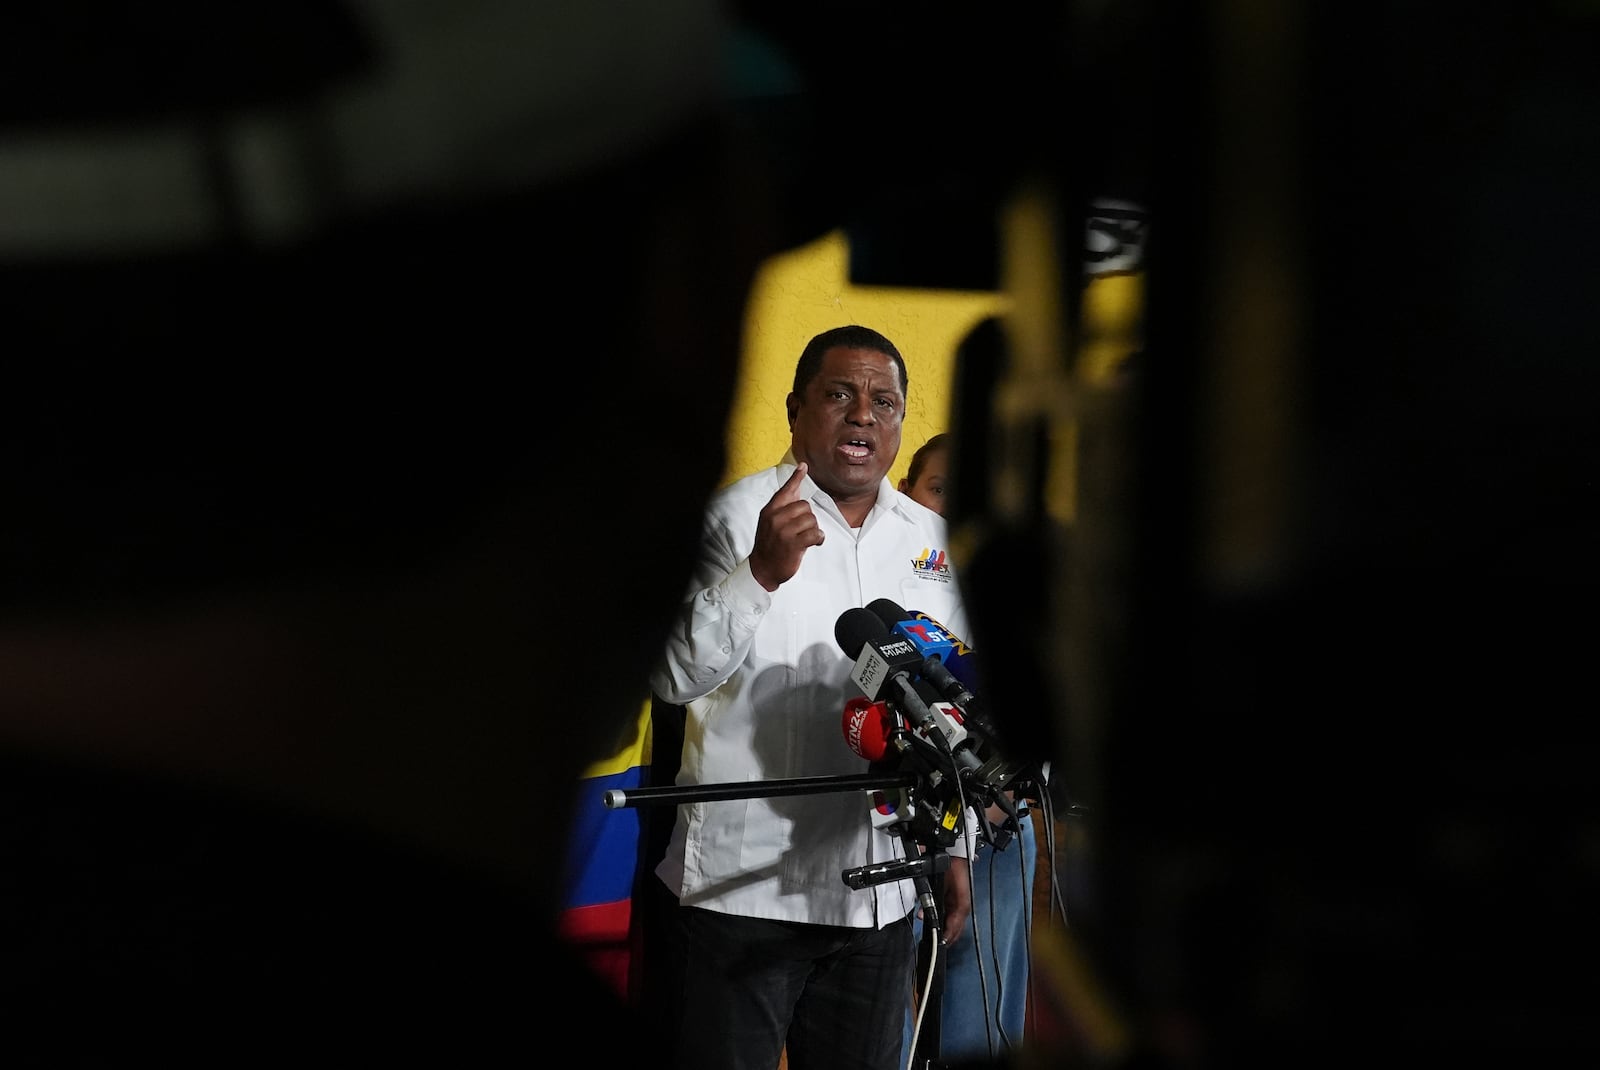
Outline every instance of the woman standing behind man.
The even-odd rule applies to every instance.
[[[1035,835],[1025,800],[1016,800],[1018,822],[1011,846],[1000,851],[980,841],[970,863],[972,908],[966,928],[947,948],[940,1015],[939,1054],[944,1062],[995,1059],[1006,1049],[1021,1047],[1026,1019],[1033,884],[1036,870]],[[925,507],[945,516],[950,496],[951,435],[943,431],[930,437],[913,454],[906,476],[899,481],[898,489]],[[990,805],[986,817],[998,829],[1009,819],[998,805]],[[908,1020],[907,1041],[909,1047],[911,1028]]]

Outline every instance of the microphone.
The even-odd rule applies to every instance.
[[[911,644],[923,658],[921,675],[936,685],[948,701],[931,703],[930,710],[937,735],[945,734],[955,755],[962,760],[963,775],[977,782],[983,795],[996,795],[1025,771],[1025,764],[1010,761],[1000,753],[995,743],[999,735],[988,715],[986,704],[971,690],[975,677],[973,651],[934,618],[917,611],[907,611],[889,598],[880,598],[869,603],[867,607],[892,634]],[[946,663],[960,665],[962,674],[952,671]]]
[[[883,696],[893,678],[904,677],[909,682],[921,669],[923,659],[912,642],[894,636],[875,613],[867,609],[852,608],[845,611],[835,622],[835,640],[846,654],[857,659],[851,675],[868,699],[875,700]]]
[[[844,871],[842,877],[845,883],[854,890],[860,890],[869,886],[895,880],[929,876],[947,871],[949,863],[949,854],[931,853],[907,860],[897,860],[867,865]]]
[[[925,730],[931,727],[931,711],[915,687],[916,676],[923,668],[924,659],[909,640],[894,636],[874,612],[864,608],[850,608],[836,620],[835,638],[842,650],[856,660],[850,675],[869,700],[876,701],[886,693],[913,725]],[[949,754],[948,741],[936,731],[931,733],[937,747]]]
[[[893,764],[885,760],[892,752],[891,735],[900,729],[898,720],[886,702],[853,697],[845,705],[842,717],[842,729],[847,743],[854,752],[877,768]],[[901,821],[911,821],[915,815],[911,797],[904,788],[886,789],[869,790],[869,814],[872,828],[894,831]]]
[[[972,648],[931,615],[917,610],[907,610],[889,598],[878,598],[869,603],[867,607],[892,631],[914,640],[924,654],[936,656],[952,670],[968,687],[977,687],[977,670]]]
[[[892,632],[902,635],[914,643],[922,655],[937,657],[942,664],[954,651],[959,641],[935,620],[920,613],[911,613],[889,598],[879,598],[866,605]]]
[[[842,714],[842,729],[847,743],[856,754],[870,762],[882,762],[891,752],[890,737],[892,730],[896,727],[894,715],[886,702],[873,700],[863,697],[853,697],[847,701]]]
[[[919,746],[933,745],[929,732],[920,730],[913,737],[888,702],[858,696],[847,700],[842,713],[841,726],[845,741],[852,751],[869,762],[881,766],[898,760],[909,763],[935,781],[946,774],[941,768],[942,755],[936,758],[918,751]],[[961,714],[947,703],[936,702],[930,709],[932,735],[943,732],[948,740],[960,741],[966,738],[965,730],[959,727]],[[974,771],[980,764],[976,757],[957,752],[956,756]],[[947,710],[954,710],[954,724],[950,714]]]
[[[933,752],[929,745],[907,732],[888,702],[859,696],[847,700],[840,723],[846,742],[855,754],[880,767],[895,759],[917,772],[918,791],[875,789],[868,791],[871,827],[892,832],[908,830],[919,843],[942,847],[954,843],[960,811],[957,777],[948,776],[939,767],[945,759]]]
[[[977,677],[975,658],[972,649],[936,620],[920,611],[907,611],[889,598],[879,598],[868,604],[867,608],[896,636],[910,643],[924,659],[919,673],[936,687],[945,699],[962,707],[974,724],[991,736],[995,734],[985,703],[976,695]]]
[[[935,619],[920,611],[908,611],[889,598],[880,598],[869,603],[867,607],[894,634],[912,643],[924,658],[935,657],[942,667],[970,692],[978,690],[978,676],[975,657],[972,649]]]

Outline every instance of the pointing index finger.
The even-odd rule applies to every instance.
[[[779,489],[774,496],[773,501],[779,504],[800,500],[800,486],[808,471],[808,465],[801,461],[786,482]]]

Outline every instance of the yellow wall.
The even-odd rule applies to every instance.
[[[934,433],[949,429],[950,393],[956,345],[983,318],[1004,311],[1005,300],[999,293],[854,286],[848,282],[848,244],[842,232],[835,232],[813,243],[769,260],[758,275],[747,307],[740,378],[728,429],[728,462],[726,481],[776,463],[790,444],[784,403],[793,381],[794,367],[808,339],[824,330],[852,323],[874,328],[893,341],[906,361],[910,385],[901,449],[889,476],[896,483],[905,473],[914,449]]]

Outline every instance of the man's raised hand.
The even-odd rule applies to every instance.
[[[806,549],[824,542],[824,535],[808,501],[801,496],[801,486],[809,466],[803,461],[761,510],[750,560],[752,576],[770,593],[796,574]]]

